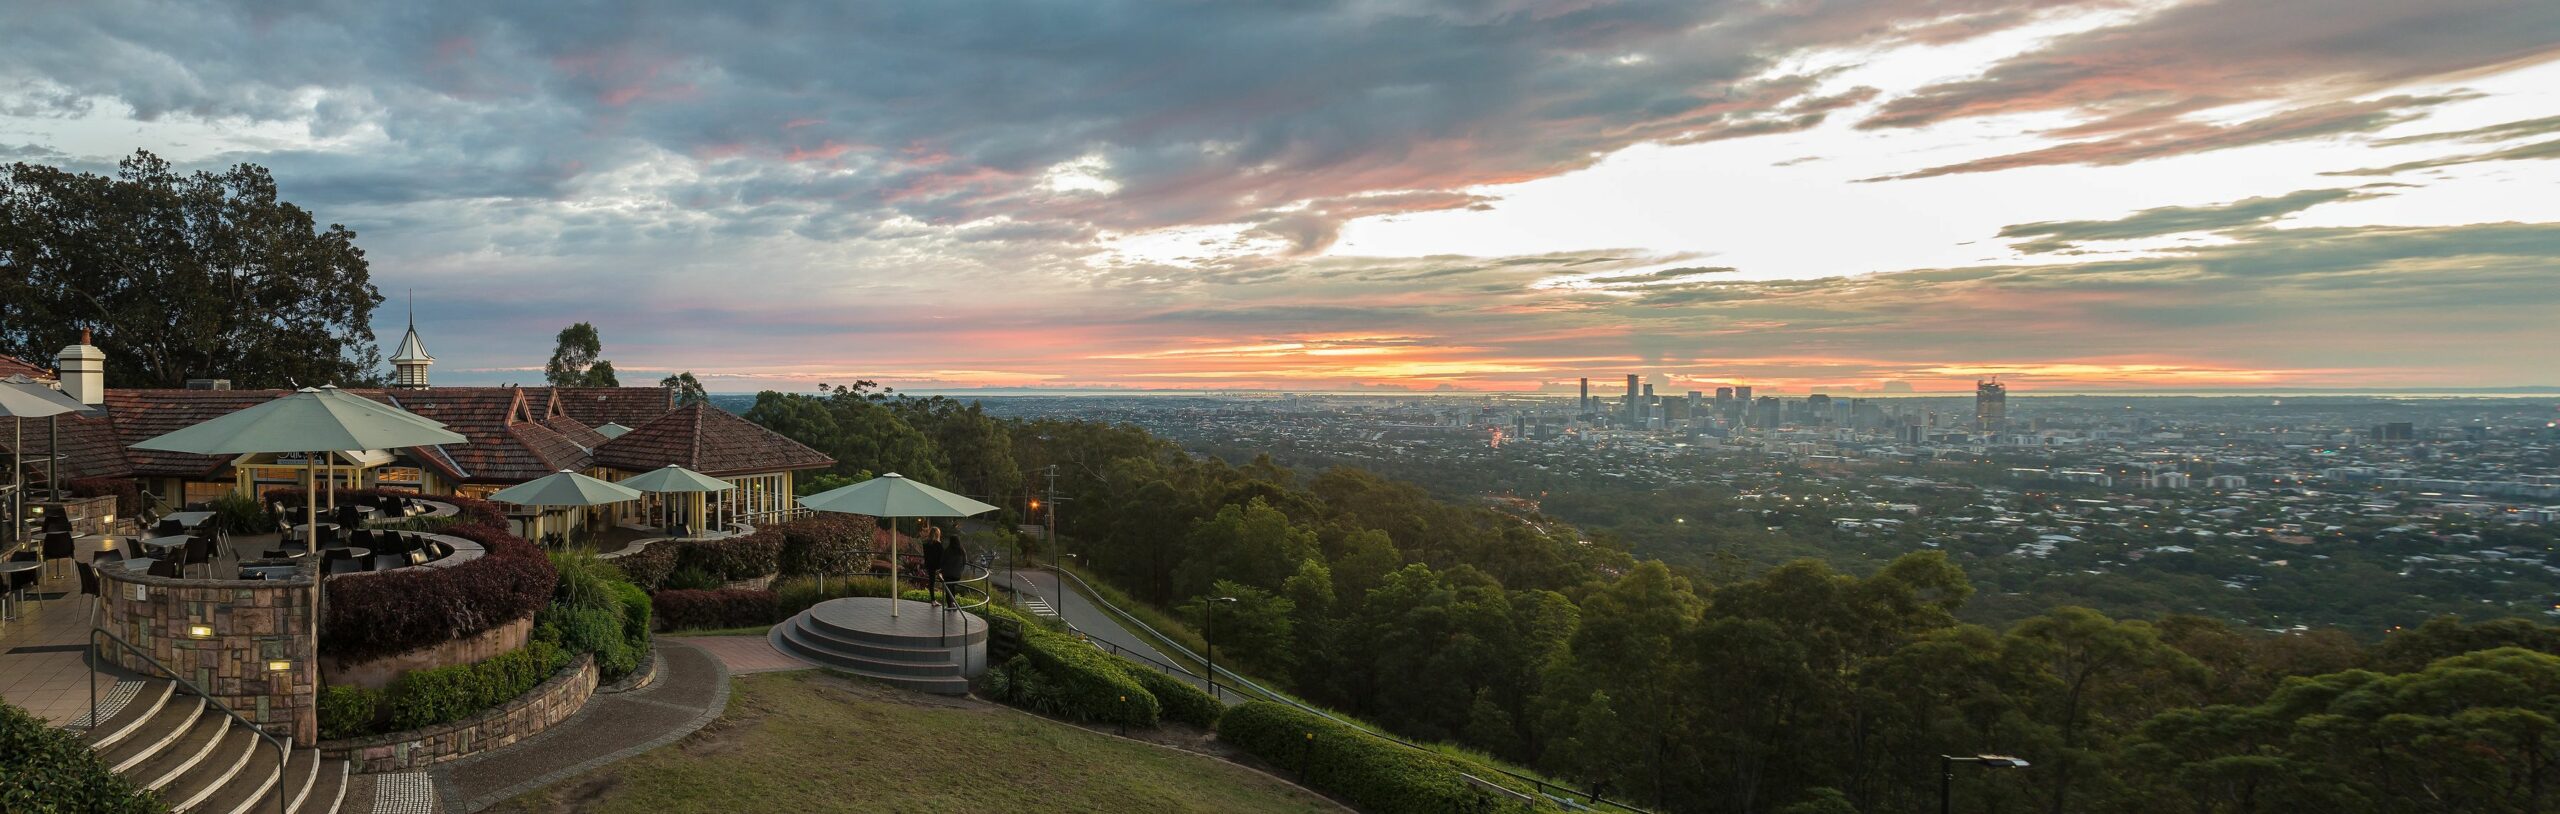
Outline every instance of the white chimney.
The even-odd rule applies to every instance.
[[[100,349],[90,344],[90,332],[84,329],[81,343],[64,347],[58,354],[56,362],[62,391],[85,404],[96,406],[104,403],[104,354]]]

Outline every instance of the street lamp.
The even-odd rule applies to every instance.
[[[1988,768],[2000,768],[2023,769],[2031,765],[2028,761],[2012,756],[1989,754],[1968,756],[1941,755],[1941,814],[1951,814],[1951,788],[1954,775],[1953,766],[1957,763],[1972,763]]]
[[[1210,696],[1216,699],[1214,655],[1214,641],[1212,636],[1213,606],[1217,603],[1234,603],[1238,601],[1235,597],[1216,597],[1205,599],[1203,603],[1203,626],[1202,630],[1206,668],[1205,672]]]

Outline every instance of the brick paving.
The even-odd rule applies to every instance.
[[[689,643],[668,639],[658,641],[659,677],[648,687],[630,692],[595,695],[579,714],[539,735],[504,748],[440,766],[432,772],[445,814],[470,814],[510,798],[548,786],[568,777],[672,743],[702,728],[726,709],[730,675],[720,659]]]

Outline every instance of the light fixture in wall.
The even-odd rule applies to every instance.
[[[292,662],[289,660],[268,660],[266,667],[271,672],[289,672],[292,668]]]
[[[187,630],[189,637],[199,639],[204,639],[212,637],[213,633],[212,627],[208,625],[190,625]]]

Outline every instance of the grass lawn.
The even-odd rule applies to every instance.
[[[738,677],[724,715],[693,737],[500,804],[489,811],[510,814],[541,812],[930,812],[1341,812],[1340,807],[1307,791],[1218,759],[1124,741],[974,700],[920,695],[816,670]]]

